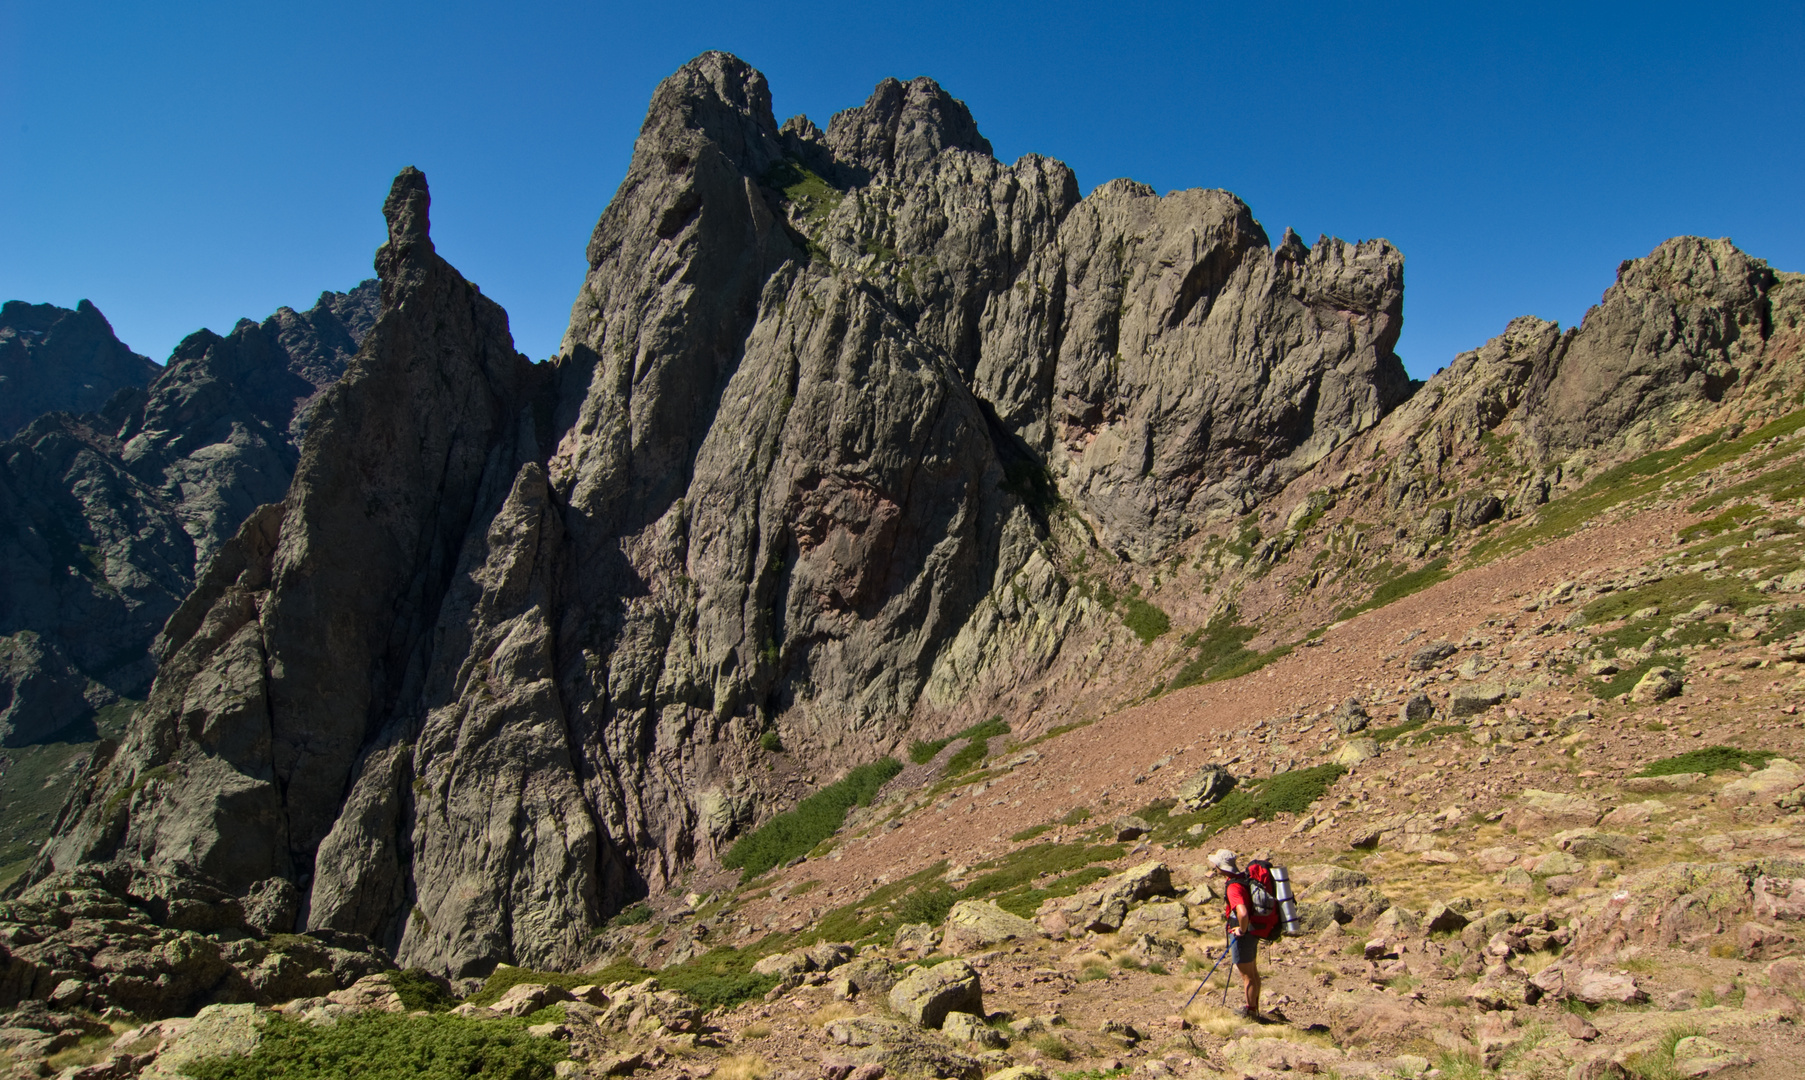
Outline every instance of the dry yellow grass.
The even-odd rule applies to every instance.
[[[772,1031],[771,1025],[760,1022],[749,1025],[740,1032],[740,1039],[762,1039],[768,1037]]]
[[[813,1027],[823,1027],[836,1020],[843,1019],[862,1014],[861,1010],[846,1002],[835,1001],[827,1004],[813,1013],[808,1020]]]
[[[712,1075],[715,1080],[764,1080],[771,1075],[771,1066],[761,1058],[755,1055],[734,1055],[719,1060]]]

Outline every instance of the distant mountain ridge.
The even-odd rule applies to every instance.
[[[96,411],[122,388],[147,386],[162,370],[147,357],[134,353],[116,338],[106,318],[85,298],[73,310],[51,305],[12,300],[0,305],[0,440],[8,439],[41,414],[60,411],[80,414]]]
[[[204,330],[185,338],[163,368],[145,361],[150,380],[113,386],[91,412],[53,411],[32,417],[0,447],[0,621],[0,741],[10,745],[36,741],[81,720],[96,707],[121,696],[142,696],[156,668],[150,644],[218,546],[257,505],[280,498],[292,475],[309,403],[336,378],[375,318],[376,290],[372,280],[347,293],[327,293],[305,314],[284,307],[260,324],[243,319],[225,338]],[[24,354],[22,364],[73,364],[68,354],[106,358],[109,373],[144,374],[95,309],[85,301],[74,313],[9,302],[5,308],[13,338],[0,338],[0,355]],[[0,403],[19,406],[10,394],[0,392]],[[30,320],[50,327],[34,336]]]

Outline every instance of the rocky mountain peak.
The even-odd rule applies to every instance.
[[[981,135],[967,106],[930,78],[919,77],[904,83],[889,77],[880,82],[864,105],[836,113],[830,120],[824,142],[840,162],[869,174],[893,173],[905,177],[915,177],[944,150],[955,149],[992,157],[992,145]]]
[[[133,352],[117,339],[108,321],[91,302],[83,298],[72,311],[52,304],[35,304],[14,300],[0,305],[0,439],[9,438],[41,414],[56,411],[82,413],[99,410],[121,388],[147,386],[162,370],[148,358]]]
[[[414,166],[407,166],[397,175],[384,202],[383,211],[389,238],[378,253],[377,262],[380,277],[386,281],[399,277],[401,267],[411,261],[430,259],[435,253],[429,233],[430,196],[424,174]]]

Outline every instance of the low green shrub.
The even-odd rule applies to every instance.
[[[653,912],[649,904],[643,900],[626,906],[608,920],[609,925],[615,927],[625,927],[644,924],[652,919]]]
[[[1010,733],[1010,729],[1000,715],[944,738],[930,741],[916,741],[911,744],[909,751],[910,760],[917,765],[927,764],[948,745],[961,738],[982,739]]]
[[[438,982],[422,969],[412,968],[389,973],[389,983],[399,997],[403,1006],[410,1011],[421,1010],[436,1012],[447,1010],[457,1004],[456,999]]]
[[[769,753],[783,753],[784,747],[780,735],[775,729],[769,729],[762,733],[759,740],[761,748]]]
[[[1121,618],[1124,624],[1146,645],[1170,630],[1170,618],[1163,610],[1141,597],[1131,595],[1123,599]]]
[[[371,1011],[345,1017],[330,1025],[317,1025],[275,1017],[270,1020],[256,1049],[247,1055],[204,1059],[186,1064],[183,1071],[195,1080],[340,1080],[345,1077],[408,1077],[417,1080],[551,1080],[558,1062],[567,1058],[564,1043],[527,1035],[524,1022],[513,1020],[473,1020],[448,1014],[419,1016]]]
[[[1748,751],[1724,745],[1714,745],[1650,763],[1635,775],[1643,777],[1654,777],[1688,773],[1703,773],[1709,775],[1717,772],[1738,770],[1745,764],[1756,769],[1763,768],[1777,754],[1766,751]]]
[[[751,969],[762,954],[722,946],[677,965],[664,968],[656,974],[661,986],[682,993],[704,1009],[729,1008],[755,997],[762,997],[780,981],[776,976],[756,974]]]
[[[885,758],[853,769],[846,777],[806,798],[792,810],[776,815],[752,833],[738,840],[722,859],[723,866],[742,870],[742,881],[749,880],[775,867],[805,854],[837,831],[852,807],[867,805],[881,787],[903,769],[895,759]]]

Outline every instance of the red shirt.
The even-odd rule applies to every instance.
[[[1227,905],[1226,916],[1230,924],[1238,924],[1238,919],[1235,910],[1237,906],[1247,906],[1250,920],[1252,915],[1251,901],[1245,883],[1238,881],[1232,880],[1226,885],[1225,894]]]

